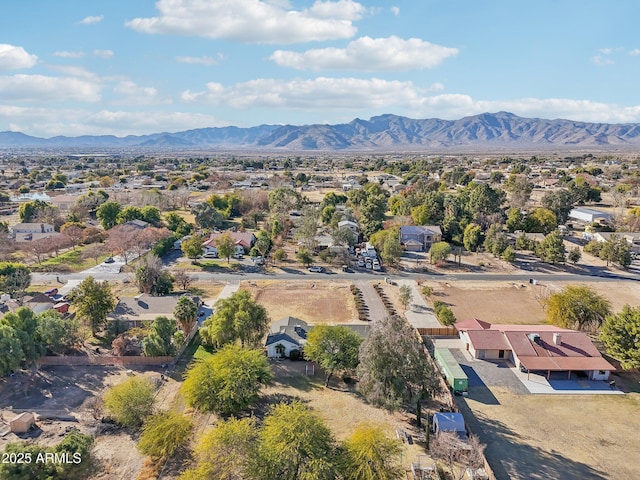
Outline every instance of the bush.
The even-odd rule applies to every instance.
[[[425,297],[429,298],[433,295],[434,291],[432,287],[428,286],[424,286],[422,289],[422,293]]]
[[[455,324],[456,320],[455,316],[450,308],[443,302],[439,301],[435,301],[433,307],[434,313],[437,319],[444,325],[450,325]]]
[[[293,361],[301,360],[302,359],[302,355],[299,349],[292,349],[289,354],[289,359]]]
[[[140,378],[133,377],[118,384],[108,389],[103,397],[105,406],[107,410],[118,423],[126,427],[139,427],[147,417],[151,414],[154,401],[154,387],[148,380]]]

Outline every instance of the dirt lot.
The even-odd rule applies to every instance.
[[[533,286],[529,284],[506,282],[455,281],[456,283],[427,281],[423,283],[434,288],[433,300],[440,300],[450,305],[457,319],[461,321],[476,318],[493,323],[530,324],[543,323],[545,319],[545,314],[540,302],[549,294],[560,290],[570,283],[552,282]],[[618,282],[590,282],[582,284],[591,287],[610,301],[614,312],[621,310],[622,306],[627,303],[633,306],[640,305],[640,288],[635,282],[625,281]]]
[[[470,393],[470,397],[460,402],[463,408],[465,403],[474,413],[478,421],[470,426],[473,431],[480,434],[481,440],[488,445],[487,454],[498,478],[506,478],[527,480],[560,479],[566,480],[605,479],[623,480],[640,477],[640,443],[637,438],[640,427],[640,394],[632,393],[625,395],[515,395],[502,388],[492,388],[480,394]]]
[[[272,321],[278,320],[287,316],[295,316],[311,324],[324,323],[331,324],[358,323],[354,300],[349,289],[349,283],[327,282],[316,282],[309,280],[302,281],[278,282],[263,281],[251,282],[243,282],[240,288],[250,290],[257,301],[266,308]]]
[[[83,367],[42,367],[35,375],[20,374],[14,377],[0,380],[0,406],[4,420],[8,422],[16,411],[33,411],[43,418],[38,424],[38,429],[25,436],[18,436],[11,433],[0,439],[0,451],[7,443],[23,440],[32,440],[44,446],[54,445],[58,443],[68,428],[77,428],[83,433],[96,435],[95,455],[101,466],[100,470],[92,479],[97,480],[107,480],[117,478],[135,478],[142,467],[143,457],[137,452],[135,439],[125,432],[100,423],[93,415],[92,401],[108,387],[127,378],[127,368],[101,366]],[[159,370],[147,369],[134,369],[133,374],[154,379],[159,378]]]

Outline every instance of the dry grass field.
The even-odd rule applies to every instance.
[[[328,282],[316,282],[309,280],[280,282],[268,281],[243,282],[240,288],[251,291],[254,298],[267,309],[270,317],[274,321],[289,316],[297,317],[311,324],[323,323],[330,324],[358,323],[355,305],[348,283]]]
[[[527,480],[559,479],[568,480],[599,479],[625,480],[640,477],[640,442],[637,435],[640,430],[640,394],[632,393],[625,395],[516,395],[502,388],[491,388],[491,393],[486,395],[470,393],[470,397],[461,401],[472,410],[477,420],[471,427],[487,445],[487,454],[498,477]]]
[[[482,282],[474,281],[438,282],[428,281],[424,283],[434,288],[433,300],[440,300],[450,305],[456,317],[460,321],[476,318],[493,323],[528,324],[544,323],[545,315],[541,302],[546,295],[559,291],[566,286],[577,283],[553,282],[535,285],[507,282]],[[629,281],[618,282],[590,282],[581,284],[592,288],[610,301],[614,312],[620,311],[623,305],[628,304],[635,306],[640,305],[640,285]]]

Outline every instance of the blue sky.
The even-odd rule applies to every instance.
[[[636,0],[540,0],[536,1],[476,0],[17,0],[0,3],[0,131],[11,130],[39,136],[98,134],[128,135],[230,125],[337,123],[389,113],[412,117],[454,119],[485,112],[509,111],[521,116],[615,123],[640,122],[640,35],[636,34],[640,3]]]

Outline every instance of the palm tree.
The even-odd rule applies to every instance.
[[[186,335],[190,332],[196,320],[198,311],[198,307],[194,301],[190,297],[182,296],[178,301],[174,310],[173,315],[178,322],[181,328]]]

